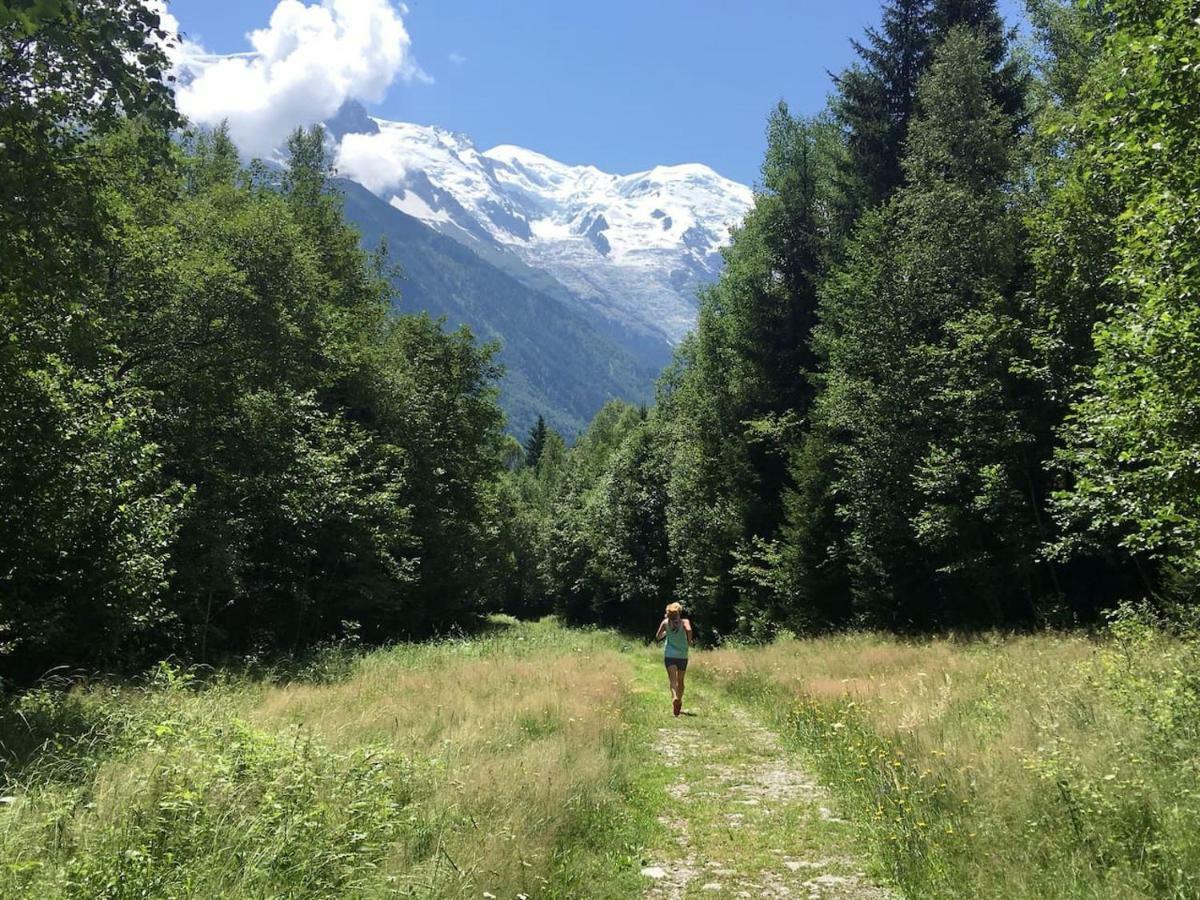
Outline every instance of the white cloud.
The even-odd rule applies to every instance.
[[[453,51],[448,55],[448,59],[453,65],[460,66],[467,62],[467,57],[459,51]]]
[[[194,76],[176,90],[179,109],[195,124],[215,125],[227,119],[233,139],[245,154],[267,157],[295,127],[310,125],[330,117],[347,98],[379,102],[395,79],[425,82],[432,80],[412,58],[410,38],[401,19],[407,8],[394,6],[389,0],[327,0],[306,4],[298,0],[279,0],[266,27],[252,32],[247,36],[253,49],[243,54],[213,55],[194,45],[184,45],[179,56],[179,66]]]
[[[335,164],[338,172],[361,184],[373,193],[380,194],[389,188],[394,188],[403,182],[405,171],[402,155],[397,150],[390,135],[386,133],[370,134],[358,134],[350,133],[343,136],[338,150]]]

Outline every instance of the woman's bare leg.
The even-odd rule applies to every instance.
[[[676,691],[675,696],[682,702],[684,694],[686,669],[679,669],[677,674],[676,683]]]
[[[671,695],[673,700],[678,697],[678,689],[679,679],[681,674],[676,666],[668,666],[667,671],[669,680]]]

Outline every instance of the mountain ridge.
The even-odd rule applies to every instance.
[[[657,375],[669,358],[666,352],[654,357],[646,347],[623,347],[630,338],[561,298],[532,288],[514,274],[498,269],[469,248],[396,209],[355,182],[339,177],[333,182],[341,194],[347,218],[359,229],[364,247],[375,248],[383,240],[400,273],[392,279],[398,291],[397,310],[426,313],[445,318],[452,327],[467,325],[478,339],[500,341],[499,359],[506,371],[499,388],[511,432],[522,436],[540,415],[569,439],[579,433],[604,402],[615,397],[634,402],[649,402]]]
[[[445,317],[451,326],[466,324],[480,340],[498,340],[505,371],[500,395],[513,433],[522,434],[540,415],[568,437],[577,434],[606,400],[650,401],[657,377],[697,315],[699,287],[717,278],[730,226],[740,220],[752,201],[751,189],[726,179],[701,163],[662,165],[627,175],[613,175],[594,166],[564,164],[536,151],[507,143],[480,151],[467,135],[442,128],[372,118],[361,104],[350,101],[325,123],[348,218],[360,228],[366,248],[384,241],[404,274],[394,281],[400,296],[397,308]]]
[[[754,199],[751,190],[698,163],[659,166],[626,175],[609,174],[594,166],[564,164],[536,151],[506,143],[481,151],[467,135],[437,127],[372,118],[360,107],[340,110],[328,126],[336,142],[338,170],[408,215],[466,245],[503,269],[508,258],[548,275],[581,304],[649,342],[674,346],[695,323],[698,288],[718,277],[730,227],[740,221]]]

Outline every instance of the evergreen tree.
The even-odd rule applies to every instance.
[[[904,182],[901,162],[903,147],[916,99],[917,84],[928,63],[933,37],[933,0],[892,0],[883,7],[881,28],[868,27],[864,42],[851,41],[860,62],[836,78],[837,96],[834,108],[846,132],[847,154],[839,175],[848,219],[883,203]]]
[[[680,593],[712,629],[752,628],[762,618],[778,619],[778,599],[769,583],[755,575],[763,553],[770,553],[784,518],[783,496],[790,483],[789,456],[814,395],[809,378],[817,363],[809,342],[816,320],[817,290],[836,230],[831,203],[832,172],[840,145],[830,122],[796,120],[782,104],[770,117],[762,184],[754,206],[725,252],[726,266],[719,282],[703,295],[697,331],[678,353],[679,367],[664,381],[663,412],[673,442],[668,519],[672,547],[681,571]]]
[[[1029,495],[1028,479],[1031,420],[1036,417],[1036,392],[1014,373],[1026,353],[1021,312],[1015,301],[1022,283],[1019,225],[1007,199],[1014,147],[1012,123],[991,97],[985,38],[958,27],[942,43],[919,91],[919,113],[909,134],[905,185],[881,211],[866,216],[848,252],[846,268],[832,278],[825,292],[820,342],[828,358],[828,385],[820,410],[825,430],[839,436],[837,488],[841,513],[850,525],[849,546],[854,595],[861,608],[891,625],[927,624],[933,621],[992,621],[1031,612],[1038,497]]]
[[[74,129],[53,118],[71,104],[38,95],[19,116],[17,100],[0,118],[15,151],[0,161],[4,183],[16,184],[19,166],[27,163],[32,187],[5,198],[0,313],[6,336],[0,354],[0,672],[27,678],[54,664],[138,666],[169,653],[201,659],[250,650],[297,649],[340,632],[344,620],[358,621],[369,638],[417,635],[472,618],[493,594],[501,413],[495,401],[493,351],[424,317],[389,317],[390,289],[342,217],[319,131],[293,135],[290,165],[279,183],[242,169],[227,134],[193,135],[175,143],[164,119],[106,117],[102,92],[83,101]],[[144,5],[97,4],[82,34],[119,36],[125,12],[139,35]],[[56,54],[69,36],[59,22],[38,52]],[[25,131],[32,116],[52,117],[37,133]],[[122,99],[136,113],[139,94],[130,88]],[[85,76],[80,83],[100,92],[101,81]],[[20,55],[17,39],[0,51]]]
[[[1015,134],[1026,122],[1026,104],[1030,83],[1030,76],[1023,61],[1011,53],[1011,45],[1017,31],[1006,25],[995,0],[935,0],[932,15],[932,22],[937,42],[944,40],[955,28],[965,28],[973,32],[981,42],[983,58],[990,68],[986,84],[991,98],[1008,121]]]
[[[990,94],[1016,130],[1023,121],[1021,114],[1028,85],[1027,76],[1019,61],[1009,57],[1009,34],[994,0],[889,0],[883,8],[881,28],[867,28],[865,42],[852,42],[860,62],[836,78],[837,94],[833,107],[846,134],[847,153],[839,175],[843,223],[847,228],[857,216],[884,203],[907,179],[902,164],[910,121],[915,113],[918,83],[930,64],[936,49],[955,26],[965,26],[980,36],[984,57],[991,68],[987,81]]]
[[[539,415],[535,424],[531,429],[525,445],[525,465],[530,468],[536,468],[544,450],[547,434],[547,427],[543,416]]]

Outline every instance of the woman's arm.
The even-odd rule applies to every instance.
[[[681,620],[685,631],[688,646],[692,646],[694,641],[692,627],[689,619],[685,618]]]
[[[656,641],[662,640],[665,637],[666,629],[668,622],[665,616],[658,628],[655,638]]]

